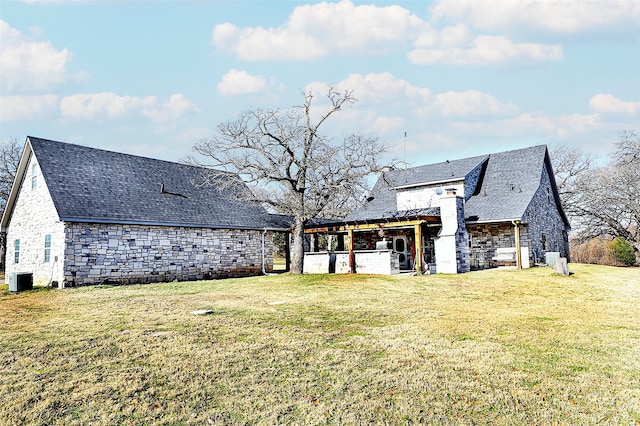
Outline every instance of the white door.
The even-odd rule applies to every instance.
[[[410,263],[411,251],[408,246],[406,237],[402,236],[393,237],[393,251],[399,254],[399,264],[401,269],[410,269]]]

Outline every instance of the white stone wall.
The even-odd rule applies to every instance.
[[[306,274],[323,274],[329,272],[330,254],[326,252],[304,252],[303,273]]]
[[[356,272],[363,274],[385,274],[383,275],[398,274],[400,271],[399,255],[391,250],[382,250],[378,251],[355,251]]]
[[[65,229],[67,240],[64,258],[64,285],[87,285],[104,283],[119,284],[142,283],[181,280],[192,280],[256,275],[262,273],[262,231],[252,230],[233,230],[136,225],[68,223]],[[268,231],[265,236],[265,258],[267,271],[273,270],[273,235]]]
[[[470,265],[468,241],[469,236],[465,226],[464,217],[464,201],[462,197],[454,195],[447,195],[442,197],[440,206],[441,212],[442,227],[434,241],[436,266],[438,273],[448,273],[452,274],[468,272],[470,269]]]
[[[12,215],[7,227],[6,267],[5,274],[8,278],[11,273],[22,272],[33,273],[34,285],[47,285],[52,281],[61,282],[63,277],[62,264],[64,249],[64,224],[60,221],[48,189],[37,164],[37,159],[32,155],[27,167],[24,180],[19,190]],[[51,234],[51,241],[50,262],[45,262],[45,234]],[[15,263],[15,239],[20,239],[20,254],[19,263]],[[35,163],[37,172],[36,187],[32,189],[32,168]]]

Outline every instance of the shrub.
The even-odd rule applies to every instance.
[[[617,237],[610,242],[610,247],[616,260],[620,263],[626,266],[632,266],[635,262],[636,259],[634,250],[632,245],[625,238]]]

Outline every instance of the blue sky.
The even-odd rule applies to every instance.
[[[358,103],[340,112],[326,130],[333,135],[357,132],[371,133],[390,146],[390,157],[406,158],[411,166],[539,144],[577,146],[599,157],[610,153],[622,130],[640,130],[640,1],[615,0],[369,1],[312,2],[272,1],[8,1],[0,1],[0,140],[30,135],[169,160],[178,160],[189,154],[194,143],[213,134],[217,124],[234,118],[248,108],[285,108],[302,103],[301,91],[310,90],[320,99],[328,86],[353,90]]]

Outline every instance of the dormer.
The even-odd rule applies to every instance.
[[[464,194],[464,201],[468,200],[477,190],[487,163],[488,157],[484,156],[450,162],[451,161],[400,171],[394,180],[396,184],[391,187],[395,191],[397,208],[399,211],[425,208],[440,207],[440,199],[446,192],[445,188],[452,188],[460,195]],[[404,179],[400,174],[405,174]]]

